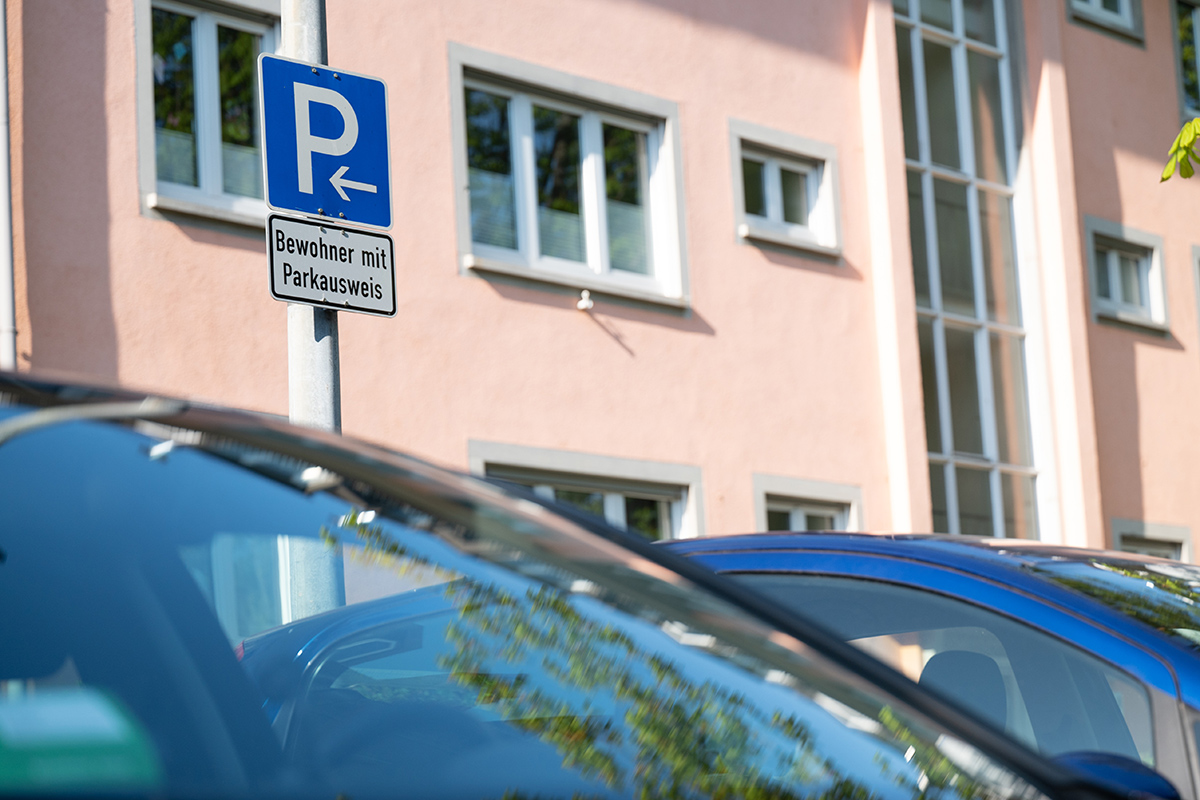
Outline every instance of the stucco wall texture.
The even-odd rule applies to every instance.
[[[891,5],[887,0],[509,0],[327,0],[329,60],[336,67],[384,78],[389,92],[398,312],[393,320],[340,314],[343,431],[464,469],[471,440],[700,466],[707,533],[746,532],[755,526],[752,474],[780,475],[861,487],[866,530],[927,530],[931,527],[908,230]],[[1035,261],[1041,307],[1032,308],[1034,363],[1043,369],[1037,412],[1048,420],[1050,458],[1038,476],[1054,500],[1040,526],[1048,539],[1103,546],[1112,515],[1200,528],[1200,497],[1183,489],[1197,468],[1189,457],[1200,432],[1200,345],[1192,253],[1198,185],[1156,182],[1163,155],[1180,124],[1173,33],[1166,3],[1145,2],[1145,42],[1133,44],[1068,21],[1060,2],[1025,2],[1016,9],[1020,180],[1029,224],[1017,249]],[[148,209],[139,180],[139,88],[136,0],[8,1],[8,28],[19,365],[280,414],[287,413],[286,306],[269,298],[263,230]],[[598,295],[591,313],[577,310],[578,291],[461,273],[457,245],[451,116],[448,46],[452,42],[673,101],[679,106],[690,307],[683,311]],[[744,243],[736,235],[728,120],[736,118],[837,146],[842,256],[827,258]],[[1164,236],[1171,333],[1160,337],[1093,321],[1090,315],[1082,218],[1087,213]]]

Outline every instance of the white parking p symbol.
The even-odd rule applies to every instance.
[[[357,117],[353,108],[344,96],[335,91],[322,87],[296,82],[294,88],[298,181],[299,192],[313,194],[312,153],[335,156],[346,155],[357,143],[359,129]],[[333,107],[341,114],[345,129],[337,139],[330,139],[313,135],[310,130],[310,103],[319,103]]]

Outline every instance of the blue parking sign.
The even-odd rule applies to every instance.
[[[387,229],[392,226],[389,141],[387,123],[386,85],[382,80],[263,53],[259,62],[266,203],[270,208]]]

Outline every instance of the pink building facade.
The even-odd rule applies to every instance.
[[[779,0],[729,3],[676,0],[328,1],[329,64],[388,82],[398,311],[393,319],[340,314],[343,431],[458,468],[521,482],[652,537],[710,535],[785,527],[971,533],[1150,551],[1191,560],[1200,512],[1192,452],[1200,442],[1200,183],[1158,180],[1170,141],[1200,105],[1192,4],[1186,0]],[[94,0],[70,3],[7,2],[17,369],[59,372],[278,414],[288,413],[286,307],[268,296],[254,57],[279,43],[279,1]]]

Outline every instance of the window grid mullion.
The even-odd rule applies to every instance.
[[[1004,513],[1004,508],[1002,488],[1002,476],[999,469],[994,468],[989,471],[989,482],[991,497],[993,536],[997,538],[1005,538]]]
[[[585,261],[590,269],[597,274],[607,272],[609,268],[607,249],[607,223],[605,211],[605,187],[601,122],[596,112],[584,112],[580,118],[580,141],[582,154],[580,197],[585,236]]]
[[[665,251],[670,245],[669,237],[652,235],[654,230],[663,231],[667,225],[668,209],[674,210],[674,200],[665,174],[666,170],[658,170],[658,159],[662,145],[659,130],[655,127],[647,135],[645,141],[645,202],[648,243],[647,253],[650,260],[650,277],[665,280],[665,275],[660,275],[659,265],[668,263],[670,259]]]
[[[194,55],[195,107],[195,129],[198,188],[206,194],[223,194],[221,169],[220,128],[219,65],[217,55],[217,37],[215,20],[209,12],[198,12],[193,21]]]
[[[603,496],[604,515],[607,522],[616,527],[623,529],[627,528],[627,522],[625,504],[625,499],[622,494],[613,492],[606,492]]]
[[[946,321],[955,324],[968,327],[984,327],[993,332],[1001,333],[1019,338],[1025,338],[1025,329],[1003,323],[990,320],[982,321],[976,318],[950,312],[936,312],[926,309],[921,309],[917,312],[923,316],[932,316],[937,313]]]
[[[1150,291],[1149,273],[1151,268],[1151,256],[1139,255],[1136,261],[1137,273],[1141,302],[1140,307],[1150,312],[1151,316],[1154,316],[1153,301]]]
[[[956,112],[956,120],[959,142],[960,163],[962,171],[974,181],[977,173],[974,145],[973,124],[969,80],[968,60],[965,47],[960,41],[951,47],[951,54]]]
[[[989,461],[996,462],[999,457],[998,438],[995,416],[995,399],[992,375],[990,346],[991,334],[987,327],[982,327],[974,332],[977,369],[978,373],[977,382],[980,395],[980,409],[984,450],[984,455]]]
[[[948,523],[948,532],[956,535],[961,533],[960,513],[958,501],[957,484],[957,468],[954,462],[950,461],[943,467],[946,496],[946,503]]]
[[[512,168],[514,196],[518,233],[518,250],[527,263],[535,263],[540,257],[537,228],[536,161],[533,138],[532,103],[526,95],[513,94],[510,103],[510,119],[513,161]]]
[[[969,248],[971,260],[972,279],[974,284],[975,323],[988,320],[987,299],[987,289],[983,264],[982,239],[979,217],[978,189],[972,184],[967,187],[967,205]]]
[[[773,158],[766,158],[764,169],[764,191],[766,206],[767,218],[774,222],[781,223],[783,219],[781,177],[781,169],[779,161]]]
[[[643,227],[646,244],[647,275],[653,277],[657,274],[655,253],[657,244],[653,224],[651,196],[649,147],[652,142],[648,133],[639,138],[638,162],[640,171],[639,178],[639,188],[643,212]]]
[[[964,185],[973,184],[992,193],[1011,199],[1015,193],[1011,187],[1003,184],[997,183],[978,177],[972,178],[961,171],[935,164],[927,164],[916,160],[906,159],[906,166],[912,169],[928,170],[936,177],[946,181]]]
[[[1106,250],[1106,266],[1109,278],[1109,290],[1112,301],[1120,305],[1125,305],[1126,301],[1124,297],[1123,287],[1120,281],[1119,254],[1113,249]]]

